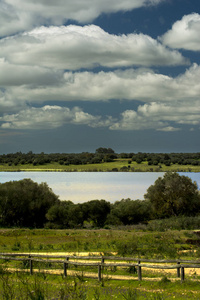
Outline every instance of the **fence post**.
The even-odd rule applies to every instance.
[[[140,261],[138,261],[138,280],[141,281],[142,279],[142,268],[140,264]]]
[[[183,282],[185,278],[185,272],[184,267],[181,266],[181,282]]]
[[[30,259],[30,275],[34,274],[33,273],[33,262],[31,258]]]
[[[101,264],[99,264],[98,267],[98,281],[101,281]]]
[[[64,277],[67,277],[67,275],[68,263],[64,262],[63,264],[64,270]],[[68,262],[69,258],[69,257],[67,257],[66,259]]]
[[[105,259],[103,258],[105,257],[102,257],[101,262],[101,264],[104,264]],[[104,268],[102,265],[102,270],[103,272]]]
[[[177,268],[177,277],[180,278],[180,261],[178,261],[177,264],[178,265]]]

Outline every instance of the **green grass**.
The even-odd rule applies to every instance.
[[[124,239],[124,237],[131,238],[132,233],[127,231],[125,233],[120,230],[63,230],[41,229],[0,229],[0,252],[18,251],[22,252],[29,251],[40,251],[44,252],[59,251],[64,252],[68,251],[72,252],[89,251],[95,251],[99,252],[104,251],[114,251],[116,242]]]
[[[21,272],[25,269],[29,270],[29,265],[21,262],[0,260],[0,299],[85,299],[89,300],[98,299],[186,299],[200,299],[200,294],[199,283],[200,277],[194,272],[190,274],[186,274],[186,280],[182,284],[175,274],[166,275],[158,274],[148,269],[142,271],[143,278],[147,277],[150,280],[137,281],[137,274],[126,268],[120,268],[108,267],[103,270],[103,280],[99,283],[97,279],[84,278],[84,273],[86,271],[97,273],[97,268],[79,267],[69,266],[69,270],[80,271],[83,275],[76,275],[65,278],[61,275],[56,275],[44,274],[42,271],[45,268],[51,269],[58,268],[62,271],[63,265],[61,264],[34,263],[34,268],[38,268],[41,270],[39,274],[35,273],[32,276],[27,273]],[[199,255],[198,246],[186,243],[188,239],[195,239],[196,237],[192,230],[168,230],[164,232],[131,229],[131,226],[123,229],[79,230],[21,229],[0,229],[0,252],[26,252],[30,253],[39,252],[61,252],[69,251],[72,253],[86,251],[86,252],[97,251],[106,255],[113,251],[116,251],[128,243],[132,243],[132,253],[128,254],[134,257],[142,256],[141,249],[143,252],[143,257],[150,257],[168,258],[174,255],[183,259],[198,259]],[[133,280],[111,280],[111,275],[124,275],[132,276]],[[10,273],[6,271],[6,267],[20,268],[20,272]],[[192,252],[181,252],[185,249],[190,249]]]
[[[160,172],[173,171],[182,172],[180,171],[187,172],[200,172],[200,166],[182,165],[174,164],[170,166],[165,166],[163,163],[159,166],[149,166],[147,162],[142,162],[140,165],[135,162],[130,163],[132,164],[128,164],[129,159],[117,159],[113,162],[108,162],[97,164],[75,165],[71,165],[67,166],[65,165],[61,165],[58,163],[51,163],[43,165],[38,165],[34,166],[31,164],[26,164],[14,166],[14,165],[9,166],[8,164],[0,164],[0,172],[7,171],[13,171],[11,172],[20,171],[33,171],[66,172],[94,172],[105,172],[113,170],[118,169],[119,172],[121,168],[126,167],[128,168],[127,171],[132,172]]]
[[[192,230],[168,230],[164,232],[151,231],[143,230],[132,229],[131,227],[125,227],[122,229],[89,229],[68,229],[64,230],[44,229],[0,229],[0,252],[99,252],[108,253],[113,252],[117,252],[121,255],[141,256],[149,258],[153,256],[161,258],[172,257],[176,258],[181,250],[195,250],[199,248],[193,243],[187,243],[188,240],[197,239],[197,237]],[[181,258],[189,255],[183,253]]]
[[[28,299],[69,299],[73,300],[78,299],[92,300],[123,299],[131,300],[136,299],[151,299],[155,300],[168,299],[199,299],[200,295],[199,282],[194,282],[190,280],[183,282],[185,283],[176,282],[172,282],[164,278],[157,282],[149,281],[144,281],[140,282],[136,281],[115,281],[107,279],[100,283],[93,279],[88,279],[83,280],[77,276],[73,277],[74,278],[69,277],[66,279],[60,276],[48,275],[43,273],[35,274],[31,276],[23,273],[17,273],[13,274],[1,271],[0,278],[0,299],[21,299],[19,300]]]

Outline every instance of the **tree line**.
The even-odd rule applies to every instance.
[[[181,176],[177,173],[171,173],[169,172],[156,180],[154,184],[149,187],[145,196],[145,200],[138,200],[124,199],[111,203],[105,200],[93,200],[83,203],[74,204],[72,201],[61,201],[45,183],[38,184],[30,179],[25,179],[17,181],[13,181],[0,184],[0,227],[11,227],[15,226],[19,227],[40,228],[90,228],[95,227],[102,228],[109,225],[129,225],[141,223],[148,223],[150,220],[182,216],[198,216],[200,213],[200,194],[196,183],[186,176]]]
[[[44,165],[50,163],[58,163],[61,165],[74,165],[89,164],[93,164],[105,162],[110,162],[117,158],[117,154],[110,148],[99,148],[93,153],[86,152],[80,153],[53,153],[47,154],[43,152],[36,154],[31,151],[27,153],[18,152],[16,153],[12,153],[0,155],[0,164],[5,164],[18,166],[17,165],[31,164],[35,166],[36,165]]]
[[[192,165],[196,166],[200,165],[200,153],[144,153],[140,152],[136,153],[115,153],[114,149],[101,147],[96,149],[95,153],[84,152],[82,153],[52,153],[48,154],[43,152],[38,154],[36,154],[31,151],[27,153],[18,152],[0,155],[0,164],[7,164],[11,166],[13,165],[18,166],[16,165],[32,164],[33,166],[40,165],[44,165],[50,163],[58,163],[61,165],[74,165],[95,164],[99,164],[103,162],[111,162],[117,159],[127,159],[129,166],[133,160],[135,162],[140,165],[142,162],[146,162],[150,165],[158,165],[165,164],[167,167],[173,164],[186,165]]]

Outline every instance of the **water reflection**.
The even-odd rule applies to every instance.
[[[109,172],[101,172],[97,173],[91,172],[0,172],[0,182],[3,183],[8,181],[19,180],[26,178],[30,178],[37,183],[46,182],[59,197],[62,200],[70,200],[75,203],[79,203],[96,199],[103,199],[112,202],[125,198],[138,199],[144,199],[144,195],[148,187],[155,182],[158,177],[163,176],[164,173],[160,173],[140,172],[136,173],[116,172],[117,173]],[[197,182],[197,183],[200,188],[200,173],[178,173],[181,175],[189,176],[192,180]]]

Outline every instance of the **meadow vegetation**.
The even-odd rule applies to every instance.
[[[85,251],[100,252],[110,252],[116,251],[118,246],[120,249],[121,241],[126,239],[127,243],[131,241],[134,243],[135,238],[132,232],[127,230],[85,230],[52,230],[45,229],[41,230],[15,229],[12,230],[6,229],[1,231],[0,242],[1,252],[20,251],[24,252],[29,251],[42,251],[46,252],[51,251],[60,252],[64,251],[71,252],[81,252]],[[142,233],[138,233],[138,237],[139,239]],[[142,234],[144,239],[145,234]]]
[[[35,154],[31,152],[25,153],[20,152],[0,155],[0,171],[46,171],[87,172],[163,172],[170,171],[185,172],[200,172],[200,153],[140,153],[142,152],[134,153],[115,153],[115,151],[110,148],[101,148],[96,149],[95,153],[90,153],[86,152],[82,153],[55,153],[47,154],[45,153]]]
[[[200,239],[200,235],[198,231],[190,230],[168,229],[163,220],[163,228],[160,223],[160,227],[156,230],[153,228],[152,224],[140,226],[140,225],[125,226],[117,228],[107,229],[65,229],[61,230],[51,229],[0,229],[0,253],[19,252],[24,252],[28,253],[33,252],[69,252],[73,253],[88,252],[109,254],[116,253],[121,256],[134,256],[148,258],[186,258],[191,256],[198,258],[199,254]],[[170,223],[169,226],[173,223],[173,219]]]
[[[149,270],[143,271],[144,280],[138,281],[134,270],[130,268],[123,269],[117,268],[106,268],[103,272],[103,278],[101,282],[98,282],[97,278],[88,278],[84,276],[85,271],[89,271],[98,272],[90,268],[71,266],[68,271],[73,270],[75,275],[64,278],[62,272],[60,275],[56,275],[44,272],[45,267],[52,271],[54,269],[53,265],[34,266],[41,271],[35,272],[31,275],[27,272],[29,267],[26,263],[1,260],[0,275],[0,299],[86,299],[90,300],[95,299],[184,299],[199,299],[200,295],[199,285],[200,275],[193,270],[186,277],[186,279],[182,284],[176,275],[165,273],[157,273]],[[46,229],[0,229],[0,252],[23,253],[62,253],[66,255],[81,254],[81,252],[92,255],[113,255],[130,257],[151,258],[171,258],[192,260],[197,260],[200,254],[198,241],[200,241],[199,234],[191,230],[180,230],[150,231],[146,228],[139,229],[132,226],[127,226],[122,228],[81,230],[75,229],[62,230]],[[130,279],[118,280],[113,280],[112,275],[130,276]],[[12,273],[10,267],[18,268]]]
[[[156,282],[145,281],[139,282],[133,280],[120,282],[107,279],[102,284],[93,279],[86,279],[83,281],[76,276],[72,278],[69,277],[66,279],[59,276],[44,274],[46,273],[35,274],[31,276],[20,272],[14,273],[16,274],[1,271],[0,278],[0,295],[1,299],[16,299],[25,300],[30,299],[39,300],[50,299],[62,300],[66,299],[73,300],[98,300],[117,299],[121,300],[123,299],[127,300],[144,299],[152,300],[177,299],[199,299],[200,294],[199,289],[199,283],[189,280],[182,284],[179,282],[172,282],[165,277]]]

